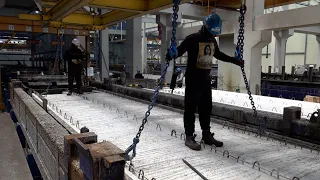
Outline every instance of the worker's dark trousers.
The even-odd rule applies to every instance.
[[[184,122],[185,132],[187,136],[191,136],[194,134],[195,128],[195,115],[197,108],[198,110],[200,125],[202,130],[210,130],[210,119],[212,107],[212,93],[210,81],[200,85],[196,83],[193,84],[186,82],[185,97],[185,101]]]
[[[73,82],[75,78],[76,81],[76,86],[77,90],[80,90],[81,88],[81,65],[71,65],[73,66],[69,66],[68,71],[68,87],[69,91],[72,91],[73,87]]]

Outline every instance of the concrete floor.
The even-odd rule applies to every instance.
[[[1,126],[0,135],[0,180],[31,180],[33,179],[25,156],[19,139],[16,131],[15,126],[10,117],[9,113],[0,113],[0,128]]]
[[[236,180],[243,179],[276,179],[276,171],[279,171],[280,179],[292,179],[295,175],[301,179],[316,180],[320,180],[320,157],[317,152],[304,149],[297,148],[292,145],[285,145],[275,141],[257,138],[253,135],[244,134],[240,132],[225,128],[220,125],[211,123],[212,131],[216,133],[215,137],[225,142],[224,148],[217,148],[217,154],[208,147],[199,152],[195,152],[188,149],[180,139],[180,135],[183,131],[183,125],[182,114],[177,113],[159,108],[155,108],[148,119],[149,123],[146,126],[137,149],[137,156],[134,160],[134,164],[138,174],[141,168],[144,172],[147,178],[166,179],[201,179],[189,168],[184,165],[182,161],[183,158],[193,165],[209,179],[232,179]],[[86,95],[90,99],[88,100],[75,96],[68,97],[64,94],[60,95],[51,95],[47,96],[48,100],[61,110],[73,119],[72,126],[77,127],[87,126],[93,132],[97,133],[100,141],[105,140],[111,141],[121,149],[125,149],[132,143],[132,139],[139,127],[144,113],[147,109],[147,105],[104,93],[91,93]],[[239,163],[234,159],[221,155],[226,149],[233,157],[240,157]],[[261,171],[251,165],[256,161],[261,165]],[[177,138],[170,135],[172,129],[177,130]],[[198,121],[196,124],[197,135],[201,134]],[[243,158],[245,162],[243,166],[241,162]],[[270,175],[271,171],[275,171],[271,177]],[[197,136],[198,141],[202,136]],[[160,129],[157,124],[161,125]]]

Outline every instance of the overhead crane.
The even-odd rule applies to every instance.
[[[40,7],[42,11],[42,14],[19,14],[19,19],[24,20],[34,21],[38,23],[42,21],[42,25],[48,25],[52,27],[59,27],[69,25],[73,25],[80,26],[85,29],[92,30],[101,30],[106,27],[122,21],[149,14],[168,8],[172,6],[172,0],[127,0],[124,2],[109,0],[62,0],[58,1],[54,0],[48,1],[36,0],[36,2]],[[190,2],[194,4],[215,6],[216,8],[239,9],[241,0],[197,0],[193,1],[187,0],[181,0],[181,4]],[[265,8],[270,8],[303,1],[304,0],[265,0]],[[89,12],[81,11],[86,6],[96,8],[106,9],[109,10],[107,13],[99,15],[97,14],[94,15]]]

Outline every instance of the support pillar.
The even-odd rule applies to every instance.
[[[142,46],[142,40],[141,33],[142,29],[141,22],[142,24],[142,19],[143,18],[139,17],[127,21],[126,26],[126,45],[125,43],[126,49],[126,70],[129,74],[129,78],[133,78],[135,74],[136,74],[138,69],[141,70],[142,66],[142,50],[141,52]]]
[[[245,62],[245,70],[249,84],[252,94],[261,94],[257,89],[261,84],[261,68],[262,52],[262,48],[271,42],[271,31],[253,31],[254,27],[253,28],[254,23],[253,23],[255,15],[259,15],[264,13],[264,1],[258,0],[247,0],[247,12],[245,16],[244,51],[243,58]],[[247,92],[245,84],[242,75],[234,74],[233,78],[239,78],[238,81],[233,81],[237,83],[231,85],[236,86],[240,81],[240,91],[244,93]],[[237,40],[238,33],[234,33],[234,41],[236,44]],[[238,32],[239,24],[237,22],[236,31],[234,32]]]
[[[318,35],[317,34],[316,39],[318,43],[318,51],[317,62],[316,62],[318,70],[320,67],[320,35]]]
[[[101,41],[98,43],[102,43],[100,45],[101,50],[99,49],[102,53],[101,54],[100,64],[101,70],[100,68],[101,74],[100,72],[102,81],[104,81],[105,77],[107,79],[109,79],[109,30],[106,28],[105,30],[101,31]]]
[[[218,83],[218,88],[219,90],[236,91],[236,86],[240,85],[240,83],[235,74],[240,74],[241,72],[239,67],[234,65],[230,63],[228,63],[218,60],[218,76],[219,78],[217,79]],[[221,51],[230,56],[234,56],[234,51],[235,53],[236,46],[234,43],[234,38],[231,34],[230,36],[220,36],[217,40],[219,47],[220,51]]]
[[[156,23],[160,25],[162,34],[161,35],[161,44],[160,51],[161,73],[162,73],[165,67],[166,61],[166,52],[170,45],[170,40],[172,35],[169,33],[172,29],[172,21],[171,14],[162,14],[156,16]],[[166,83],[170,83],[172,78],[174,62],[172,61],[171,60],[167,73],[163,82]]]
[[[285,29],[287,30],[282,30],[274,31],[273,34],[275,38],[275,44],[274,63],[274,72],[277,72],[282,73],[282,66],[285,66],[286,49],[286,45],[288,38],[292,36],[294,34],[294,30],[292,29]]]
[[[142,62],[141,73],[146,73],[147,55],[148,54],[147,43],[148,43],[146,35],[146,22],[143,22],[143,32],[142,37],[143,35],[142,40]]]

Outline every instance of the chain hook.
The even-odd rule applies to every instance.
[[[136,155],[136,146],[139,142],[139,138],[136,138],[136,136],[133,140],[133,144],[129,147],[127,148],[125,152],[126,156],[126,161],[132,161],[133,159]],[[129,154],[132,150],[132,155],[129,155]]]

